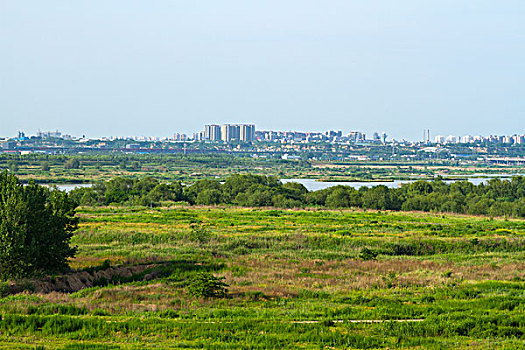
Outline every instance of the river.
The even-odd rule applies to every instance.
[[[397,188],[404,184],[415,182],[416,180],[404,180],[382,181],[377,181],[369,182],[365,181],[345,182],[330,182],[318,181],[314,179],[281,179],[281,183],[295,182],[299,183],[306,187],[310,191],[316,191],[340,185],[349,186],[358,189],[362,187],[369,187],[381,185],[391,188]],[[483,178],[474,177],[476,178],[464,176],[466,180],[476,185],[487,182],[489,180],[495,178],[506,179],[510,177],[507,175],[491,175],[487,174]],[[455,182],[461,180],[444,180],[444,182],[449,183]]]

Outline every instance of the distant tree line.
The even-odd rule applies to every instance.
[[[342,185],[316,191],[309,191],[301,184],[292,182],[284,184],[273,176],[245,175],[232,175],[223,182],[216,180],[201,180],[187,186],[179,182],[163,183],[152,177],[137,179],[117,177],[105,182],[100,182],[89,188],[77,188],[70,193],[71,197],[81,205],[99,205],[122,204],[157,206],[166,201],[177,202],[186,202],[193,205],[217,205],[222,204],[252,207],[274,207],[289,208],[313,206],[331,208],[359,208],[380,210],[442,212],[449,212],[480,215],[525,217],[525,176],[516,176],[509,180],[492,179],[484,184],[475,185],[467,181],[448,183],[439,178],[432,181],[418,181],[395,188],[389,188],[383,185],[357,189]]]

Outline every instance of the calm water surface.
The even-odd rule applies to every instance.
[[[385,181],[363,182],[358,181],[354,182],[323,182],[312,179],[281,179],[281,183],[295,182],[299,183],[306,187],[310,191],[320,190],[339,185],[349,186],[358,189],[362,187],[371,187],[381,185],[383,185],[389,188],[397,188],[404,184],[415,182],[416,180],[403,180]],[[502,174],[485,174],[487,175],[480,174],[479,176],[487,176],[482,178],[470,178],[465,175],[465,179],[475,185],[485,183],[491,179],[496,178],[504,179],[508,178],[512,175]],[[455,182],[460,180],[444,180],[444,182],[449,183]],[[522,174],[514,174],[514,176],[520,175]]]
[[[76,188],[92,187],[94,185],[92,184],[42,184],[45,186],[51,187],[55,186],[60,190],[68,192]]]

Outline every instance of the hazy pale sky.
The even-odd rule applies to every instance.
[[[384,131],[397,139],[421,139],[424,129],[430,129],[432,134],[500,134],[525,133],[525,0],[459,0],[428,1],[424,0],[278,0],[212,0],[185,1],[89,0],[0,0],[0,136],[13,136],[19,129],[31,134],[39,130],[57,130],[79,136],[142,135],[169,136],[176,132],[190,133],[202,130],[205,123],[251,122],[261,129],[315,131],[336,130]]]

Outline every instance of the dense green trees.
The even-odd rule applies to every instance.
[[[180,182],[176,182],[168,184],[159,182],[158,180],[152,177],[147,177],[137,180],[121,177],[116,177],[108,181],[96,183],[92,188],[78,188],[70,192],[71,197],[78,203],[84,205],[107,205],[115,203],[128,203],[138,205],[151,206],[155,206],[164,201],[174,201],[174,202],[192,199],[190,202],[195,204],[195,199],[200,190],[195,192],[193,196],[183,194],[183,187]]]
[[[56,190],[51,190],[45,187],[32,183],[25,186],[19,182],[15,176],[7,172],[2,172],[0,176],[0,278],[14,278],[30,276],[42,272],[57,272],[67,268],[67,260],[75,254],[76,249],[70,246],[70,239],[73,232],[77,227],[77,218],[74,217],[76,204],[69,197],[66,193]]]
[[[120,203],[124,203],[153,206],[163,201],[185,201],[191,204],[206,205],[228,204],[252,207],[274,206],[284,208],[311,206],[319,206],[331,208],[359,208],[381,210],[394,210],[448,212],[482,215],[525,217],[525,177],[517,176],[509,180],[494,179],[477,186],[467,181],[448,183],[439,178],[433,181],[418,181],[395,188],[381,186],[363,187],[357,190],[348,186],[336,186],[322,190],[309,192],[303,185],[296,183],[282,184],[276,177],[255,175],[234,175],[229,177],[222,183],[217,180],[201,180],[184,187],[180,182],[165,184],[151,177],[136,180],[124,178],[115,178],[107,182],[102,182],[91,188],[74,190],[71,194],[79,203],[84,205]]]

